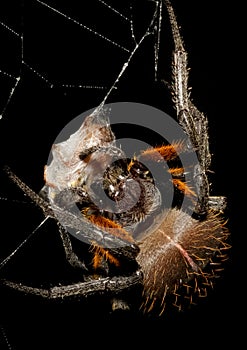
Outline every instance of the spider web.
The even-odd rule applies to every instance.
[[[7,9],[1,13],[2,17],[0,23],[2,46],[9,48],[3,51],[0,70],[2,90],[1,111],[0,118],[3,118],[11,106],[11,102],[27,80],[31,80],[50,89],[62,89],[64,93],[69,93],[69,90],[92,90],[98,94],[98,101],[105,102],[126,70],[132,58],[146,37],[150,35],[154,35],[154,56],[155,78],[157,74],[161,24],[162,16],[160,2],[145,2],[142,10],[145,14],[140,27],[134,25],[134,17],[138,1],[120,2],[117,9],[111,4],[101,0],[94,0],[85,4],[83,8],[77,8],[78,4],[74,4],[68,8],[67,2],[44,2],[40,0],[20,3],[13,1],[8,2]],[[105,19],[111,24],[106,26]]]
[[[6,164],[37,192],[43,187],[43,168],[55,137],[68,122],[82,112],[107,102],[134,101],[165,108],[166,91],[160,80],[171,73],[168,69],[170,52],[169,39],[162,39],[167,34],[161,30],[164,24],[162,10],[159,1],[124,0],[92,0],[88,1],[32,0],[2,0],[0,6],[0,41],[1,45],[0,66],[0,97],[1,165]],[[6,267],[6,276],[33,282],[37,287],[42,280],[61,282],[66,267],[60,265],[63,258],[63,252],[57,248],[58,242],[50,232],[56,229],[56,225],[47,228],[45,224],[41,235],[36,235],[34,240],[16,256],[18,268],[14,258]],[[40,338],[43,332],[48,336],[52,321],[46,326],[38,319],[49,310],[46,304],[21,297],[10,293],[10,296],[5,295],[1,304],[7,300],[7,310],[2,317],[3,326],[0,338],[4,348],[11,349],[27,343],[31,331]],[[8,233],[1,237],[1,261],[12,252],[43,219],[42,214],[26,200],[27,204],[22,204],[25,200],[22,193],[1,174],[1,202],[3,217],[7,223]],[[85,303],[78,309],[78,303],[62,307],[55,303],[49,311],[49,315],[57,314],[54,319],[61,327],[60,317],[74,321],[75,317],[85,312]],[[32,325],[32,316],[39,326],[39,331]],[[73,335],[78,338],[72,330],[72,325],[67,325]],[[30,270],[30,260],[36,272]],[[48,255],[52,257],[48,262],[44,261]],[[34,312],[26,311],[34,306]],[[50,272],[42,276],[43,270]],[[199,91],[200,100],[203,94]],[[100,306],[96,303],[95,309]]]

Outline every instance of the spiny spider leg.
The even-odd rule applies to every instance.
[[[193,147],[197,154],[200,165],[195,166],[193,175],[197,189],[198,201],[195,212],[199,217],[204,216],[208,211],[209,207],[213,208],[219,211],[223,211],[226,205],[224,197],[214,197],[210,200],[209,193],[210,191],[207,173],[211,163],[211,155],[209,150],[208,133],[208,121],[205,115],[197,109],[190,99],[190,90],[188,84],[188,80],[189,76],[188,71],[188,62],[187,53],[184,48],[183,41],[181,37],[175,14],[172,6],[169,0],[164,0],[169,16],[174,44],[172,72],[172,83],[170,87],[177,115],[178,120],[181,125],[189,137]]]
[[[37,194],[28,186],[14,173],[12,171],[8,166],[4,166],[4,170],[10,179],[33,201],[34,205],[35,204],[42,209],[43,213],[44,213],[45,217],[49,217],[54,218],[54,214],[50,206],[47,201],[45,201],[42,197]]]
[[[69,235],[64,228],[58,221],[57,224],[59,229],[60,237],[62,241],[63,246],[67,261],[68,261],[71,266],[83,269],[84,270],[88,270],[85,265],[84,262],[82,262],[74,252],[73,249],[70,237]]]
[[[51,299],[55,299],[71,297],[82,296],[88,296],[96,293],[97,292],[102,292],[115,294],[142,283],[142,273],[139,271],[135,271],[132,275],[128,276],[121,276],[109,278],[109,277],[94,279],[85,282],[81,282],[70,285],[52,287],[48,289],[38,288],[28,286],[2,279],[1,284],[12,288],[21,292],[27,293],[40,296],[46,298]]]

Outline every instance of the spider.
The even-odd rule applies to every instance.
[[[45,184],[38,195],[6,166],[6,173],[32,201],[42,209],[45,217],[56,221],[68,263],[82,271],[82,281],[69,285],[57,286],[46,289],[24,285],[13,281],[2,279],[1,285],[49,299],[69,298],[74,296],[85,297],[92,295],[108,295],[113,309],[130,309],[127,302],[123,297],[124,293],[138,286],[142,290],[140,308],[145,314],[157,311],[160,316],[169,304],[174,304],[180,311],[186,304],[191,305],[199,297],[204,297],[220,271],[222,262],[227,258],[229,232],[224,222],[224,212],[226,205],[226,198],[222,196],[211,196],[208,175],[210,169],[211,155],[209,150],[208,121],[205,115],[198,110],[191,100],[188,85],[188,69],[187,56],[172,5],[169,0],[163,0],[169,17],[174,45],[171,83],[167,85],[170,89],[178,122],[185,134],[184,140],[170,142],[165,142],[140,151],[138,155],[126,156],[121,147],[117,144],[115,135],[102,104],[86,117],[79,129],[65,141],[54,144],[52,150],[52,160],[46,165],[44,174]],[[166,190],[171,191],[171,186],[165,181],[158,181],[150,169],[161,169],[174,190],[176,197],[170,208],[163,205]],[[71,240],[71,234],[82,241],[87,246],[89,259],[82,260],[75,252]],[[187,170],[180,161],[180,153],[195,153],[198,161]],[[181,204],[186,197],[193,212],[182,210]],[[192,179],[192,187],[187,178],[188,170]],[[104,206],[101,200],[96,201],[104,196]]]

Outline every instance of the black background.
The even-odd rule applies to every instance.
[[[13,349],[30,348],[35,349],[39,345],[46,349],[62,345],[66,348],[72,348],[72,344],[84,349],[87,338],[91,345],[119,346],[123,341],[137,344],[148,340],[152,341],[153,347],[176,344],[180,341],[193,346],[196,338],[198,347],[207,343],[209,347],[217,341],[219,345],[231,338],[237,343],[242,329],[234,330],[245,305],[243,278],[241,274],[242,257],[240,248],[243,234],[240,211],[241,181],[238,170],[240,149],[237,144],[240,126],[233,93],[236,89],[235,75],[238,68],[235,53],[235,33],[232,23],[236,9],[228,8],[225,2],[187,0],[183,1],[172,1],[178,18],[186,48],[189,54],[190,80],[193,102],[208,116],[211,152],[213,156],[211,178],[213,195],[226,195],[228,199],[227,219],[231,234],[232,250],[223,275],[207,298],[186,313],[173,312],[158,320],[148,319],[134,313],[126,315],[111,315],[98,297],[90,301],[56,302],[52,303],[6,290],[1,290],[0,321]],[[53,141],[63,127],[79,114],[99,105],[129,55],[122,50],[90,33],[75,23],[34,1],[12,1],[3,0],[0,7],[0,20],[19,33],[24,33],[24,61],[54,84],[54,88],[33,73],[21,62],[20,39],[0,27],[1,52],[0,69],[16,76],[21,72],[21,80],[0,122],[1,142],[1,166],[6,164],[37,193],[43,185],[43,170]],[[174,116],[170,96],[161,80],[169,80],[172,45],[166,11],[164,8],[159,62],[158,81],[154,83],[153,36],[149,37],[139,49],[118,85],[118,89],[113,91],[107,102],[127,101],[145,103],[161,109]],[[51,223],[45,225],[15,257],[0,272],[3,277],[31,283],[36,286],[48,283],[63,283],[77,277],[65,264],[59,239],[55,233],[56,227]],[[43,217],[39,209],[29,204],[22,204],[14,201],[29,201],[1,170],[1,197],[9,199],[1,202],[1,221],[0,252],[2,260],[40,223]],[[81,5],[81,1],[49,1],[50,5],[86,26],[92,28],[124,46],[133,49],[130,34],[130,26],[96,1],[86,2]],[[150,1],[133,1],[135,31],[138,38],[150,19],[154,3]],[[14,82],[0,74],[1,110],[5,105]],[[112,1],[108,4],[129,16],[129,1]],[[61,84],[104,86],[105,90],[95,89],[62,88]],[[8,348],[3,336],[0,335],[1,349]],[[117,335],[118,340],[113,340],[113,334]]]

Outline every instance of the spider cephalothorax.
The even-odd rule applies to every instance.
[[[130,156],[118,144],[103,104],[85,118],[79,129],[66,140],[54,144],[52,150],[52,159],[45,168],[45,185],[38,196],[27,186],[7,167],[6,170],[11,179],[42,209],[46,217],[51,217],[57,221],[66,256],[70,264],[83,270],[84,280],[73,285],[56,287],[47,290],[25,286],[11,281],[1,280],[3,284],[27,293],[31,293],[50,298],[62,298],[77,295],[83,296],[104,292],[114,299],[114,309],[116,305],[116,295],[137,285],[142,285],[141,309],[146,312],[157,309],[162,313],[168,300],[180,308],[186,299],[191,305],[194,297],[206,296],[207,287],[212,285],[217,274],[219,265],[226,257],[225,251],[230,248],[227,242],[229,234],[222,217],[225,203],[224,197],[211,197],[208,178],[211,156],[209,150],[207,118],[191,103],[188,85],[187,55],[182,42],[173,9],[169,1],[162,1],[166,6],[170,20],[174,42],[173,63],[173,74],[170,86],[178,121],[188,139],[171,142],[166,142],[150,147]],[[88,251],[93,257],[90,266],[86,266],[73,251],[69,233],[73,235],[88,245]],[[197,162],[186,169],[180,160],[180,153],[195,153]],[[170,206],[164,205],[164,198],[172,188],[176,195]],[[190,211],[184,210],[181,204],[186,197]],[[187,181],[187,172],[191,174],[192,184]],[[155,174],[161,172],[162,176],[158,179]]]

